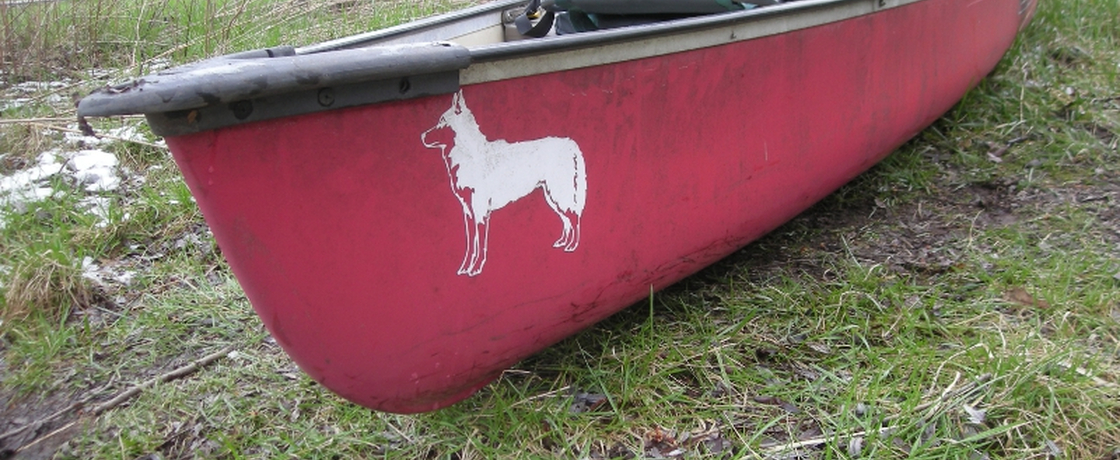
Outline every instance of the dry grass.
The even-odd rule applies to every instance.
[[[146,72],[166,61],[181,62],[243,50],[284,44],[302,45],[378,28],[445,10],[450,6],[479,3],[475,0],[425,0],[417,1],[343,0],[321,1],[299,0],[91,0],[73,1],[64,0],[14,5],[0,3],[0,69],[9,83],[62,75],[79,75],[85,70],[96,67],[124,68],[130,74]]]
[[[32,254],[9,269],[8,278],[0,303],[0,317],[8,321],[24,319],[33,312],[48,313],[46,319],[56,323],[66,318],[69,313],[89,306],[95,295],[89,281],[83,278],[81,267],[65,262],[49,252],[39,254]],[[62,308],[42,309],[48,305],[56,305]]]
[[[0,125],[0,175],[6,175],[32,165],[35,160],[34,155],[47,149],[50,142],[40,129],[30,124],[20,124],[18,125]]]

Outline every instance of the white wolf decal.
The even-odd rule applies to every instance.
[[[580,221],[586,198],[586,175],[583,155],[576,142],[568,138],[551,137],[512,143],[502,140],[489,141],[481,131],[475,118],[466,105],[461,91],[452,96],[452,106],[440,116],[437,125],[420,134],[424,147],[441,149],[453,193],[461,203],[466,231],[466,253],[457,274],[475,276],[482,272],[487,256],[489,222],[491,213],[541,188],[548,206],[559,216],[563,226],[561,237],[552,245],[570,253],[578,247],[580,238]]]

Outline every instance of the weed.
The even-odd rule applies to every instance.
[[[35,160],[34,154],[47,150],[48,141],[40,130],[31,125],[6,125],[0,127],[0,167],[0,175],[6,176],[31,166]]]

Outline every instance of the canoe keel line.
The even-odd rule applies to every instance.
[[[611,30],[529,40],[459,45],[439,31],[463,27],[462,43],[507,28],[501,16],[519,5],[513,1],[303,49],[279,48],[202,63],[89,96],[78,109],[82,116],[145,112],[155,132],[163,135],[238,281],[273,336],[310,376],[347,399],[374,409],[404,413],[439,409],[469,396],[518,361],[707,266],[780,225],[877,162],[939,117],[996,65],[1034,9],[1033,0],[809,0],[758,9]],[[371,60],[372,71],[347,68],[355,61]],[[227,82],[231,75],[253,75],[238,86]]]

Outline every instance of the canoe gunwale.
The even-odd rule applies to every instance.
[[[145,117],[153,133],[160,136],[179,136],[252,122],[308,114],[318,112],[455,92],[459,87],[459,71],[446,71],[435,73],[389,78],[306,89],[273,95],[235,101],[225,104],[211,104],[199,108],[147,113]]]
[[[295,48],[295,52],[300,55],[334,51],[344,49],[374,45],[389,40],[428,30],[444,27],[448,24],[468,20],[473,17],[483,16],[494,13],[498,13],[526,3],[526,0],[505,0],[488,3],[412,21],[388,28],[353,35],[311,45]]]
[[[361,48],[308,55],[296,55],[289,46],[233,54],[175,68],[121,85],[99,89],[82,100],[77,107],[79,117],[104,116],[141,113],[146,114],[175,112],[336,86],[456,71],[470,66],[470,56],[466,48],[446,42]],[[331,108],[336,104],[324,104],[324,108]],[[246,117],[235,117],[246,122]]]
[[[121,85],[99,89],[79,102],[78,117],[146,114],[155,134],[166,136],[181,135],[257,121],[417,97],[452,93],[467,85],[627,61],[729,44],[840,21],[923,0],[798,0],[763,8],[685,18],[647,25],[498,43],[470,48],[444,41],[401,44],[394,39],[508,11],[524,1],[508,0],[473,7],[385,29],[302,48],[284,46],[227,55],[175,68]]]
[[[502,60],[522,56],[595,47],[629,41],[664,37],[735,25],[742,25],[775,17],[793,14],[803,14],[808,10],[832,7],[849,4],[879,5],[880,0],[796,0],[761,8],[703,15],[637,26],[625,27],[536,39],[493,44],[471,49],[472,64]],[[750,35],[731,38],[725,42],[741,41],[766,35]],[[830,18],[829,22],[845,20],[857,15],[840,15]],[[893,0],[889,6],[895,6],[920,0]],[[784,29],[783,32],[795,30],[800,27]],[[869,8],[863,14],[874,12]]]
[[[470,49],[472,65],[462,71],[461,85],[467,85],[654,57],[756,39],[846,20],[924,0],[797,0],[763,8],[687,18],[635,27],[612,29],[525,41],[501,43]],[[597,48],[597,53],[587,53],[589,48]]]

